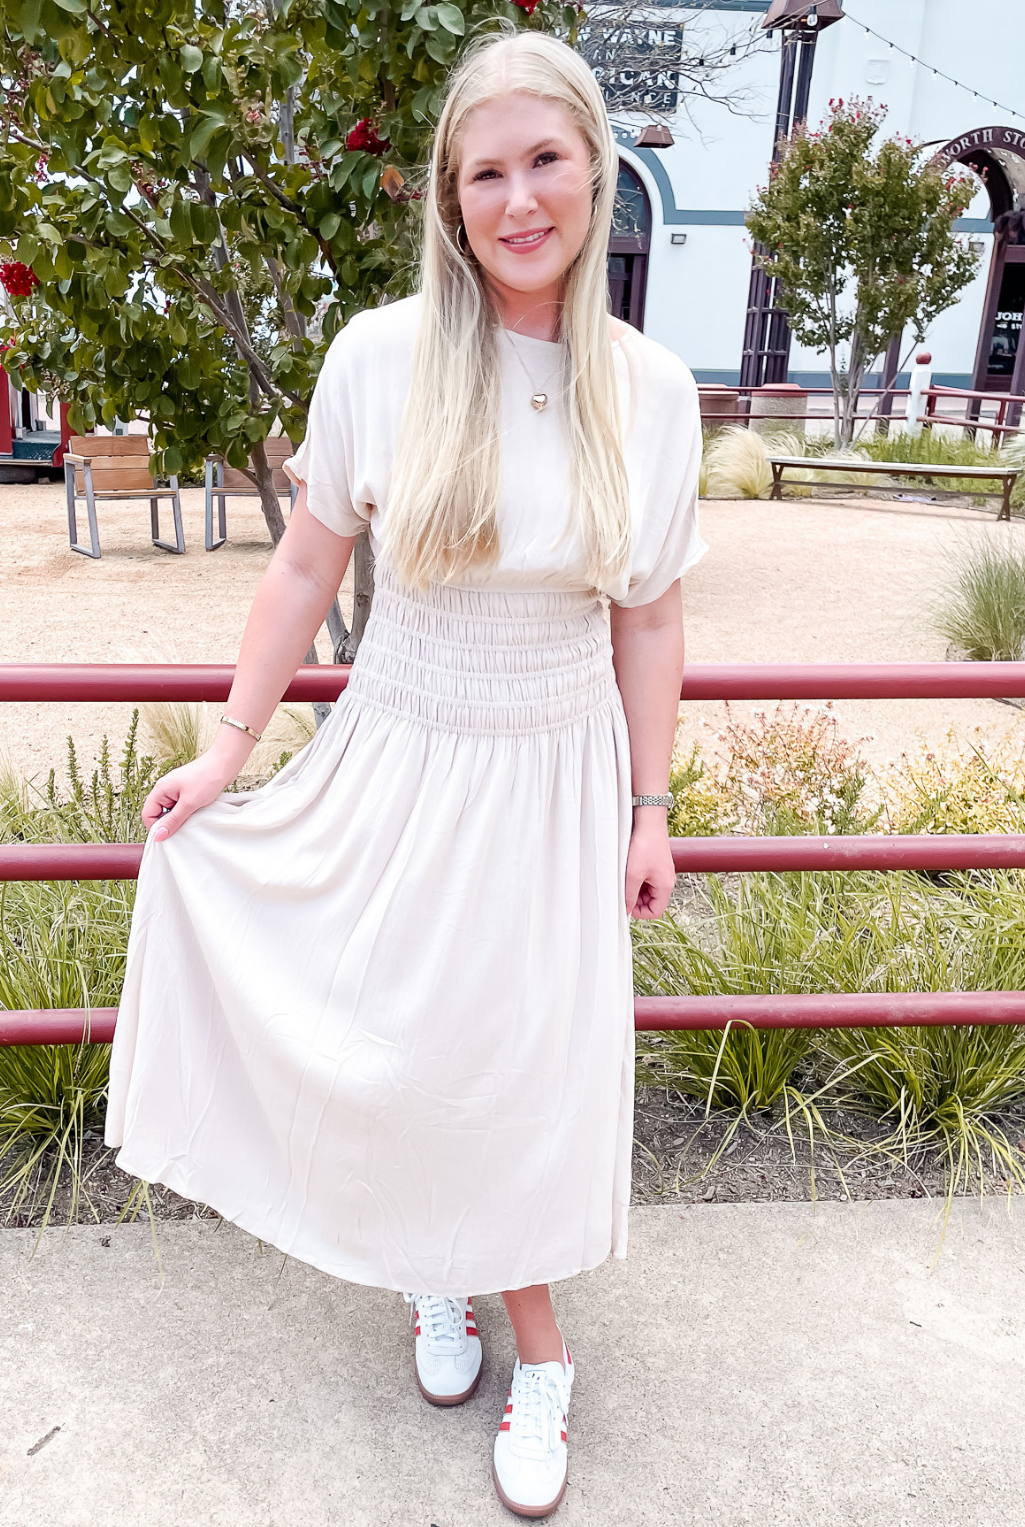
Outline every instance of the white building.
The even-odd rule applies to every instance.
[[[940,316],[927,337],[937,384],[1025,392],[1025,351],[1016,358],[1025,298],[1025,250],[993,237],[993,216],[1025,206],[1025,0],[885,0],[841,0],[845,17],[821,31],[815,53],[807,121],[814,129],[827,113],[830,98],[870,97],[889,109],[882,132],[906,134],[987,175],[957,229],[980,250],[979,274],[955,306]],[[738,40],[738,61],[721,76],[723,88],[748,94],[741,114],[711,101],[692,106],[693,126],[681,110],[671,121],[674,144],[666,149],[634,148],[640,120],[636,115],[613,116],[626,179],[643,188],[641,218],[650,218],[650,234],[635,241],[613,270],[612,285],[621,313],[684,358],[699,382],[736,384],[740,376],[752,259],[743,217],[757,187],[767,180],[780,75],[781,36],[767,33],[765,47],[745,57],[743,41],[764,22],[771,0],[674,0],[665,17],[684,23],[687,53]],[[788,379],[809,386],[828,386],[825,357],[793,344]]]

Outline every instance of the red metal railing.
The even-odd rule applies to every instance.
[[[916,417],[927,429],[939,424],[963,429],[973,438],[977,429],[986,430],[997,436],[1021,433],[1020,415],[1025,396],[937,386],[924,390],[926,412]],[[739,395],[734,411],[709,411],[701,407],[702,423],[728,423],[748,425],[752,422],[811,422],[833,423],[834,412],[832,388],[807,388],[800,390],[809,398],[821,397],[830,400],[830,407],[798,413],[778,411],[750,412],[757,392]],[[854,415],[856,423],[877,422],[900,426],[903,417],[892,413],[893,403],[910,395],[909,388],[863,388],[860,395],[867,400],[876,397],[889,400],[890,411],[885,413],[878,407]],[[937,405],[964,402],[964,413],[938,413]],[[702,402],[716,401],[714,394],[698,389]],[[985,403],[991,404],[995,411],[992,416],[983,415],[982,408]]]
[[[719,1029],[737,1021],[757,1028],[840,1027],[1025,1023],[1025,992],[868,993],[637,997],[634,1018],[638,1030]],[[827,870],[951,870],[1025,867],[1025,835],[981,835],[673,839],[674,861],[679,872],[712,872]],[[734,665],[689,665],[680,691],[682,700],[1025,697],[1025,664]],[[0,665],[0,701],[52,701],[225,700],[234,670],[228,665]],[[138,844],[0,844],[0,880],[128,879],[137,876],[143,848]],[[0,1011],[0,1045],[110,1041],[116,1019],[116,1009]],[[347,684],[348,668],[303,667],[285,693],[292,700],[335,700]]]

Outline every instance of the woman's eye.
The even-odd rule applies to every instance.
[[[496,172],[492,169],[488,169],[477,173],[473,178],[475,182],[484,180],[495,176]]]
[[[559,157],[557,153],[553,151],[546,151],[536,157],[535,165],[543,165],[557,162]]]

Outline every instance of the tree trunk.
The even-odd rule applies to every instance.
[[[354,577],[354,603],[352,628],[343,644],[340,658],[336,654],[336,661],[351,663],[355,657],[371,611],[374,589],[374,558],[367,534],[363,532],[356,544],[353,555]]]
[[[273,473],[268,461],[264,444],[261,440],[252,447],[250,458],[263,513],[271,537],[272,545],[276,547],[284,534],[285,524],[281,509],[278,491],[273,480]]]
[[[849,362],[846,383],[840,442],[841,448],[847,449],[851,447],[857,420],[857,413],[867,360],[862,335],[856,326],[851,337]]]

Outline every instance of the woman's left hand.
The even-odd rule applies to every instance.
[[[654,920],[662,916],[666,909],[675,883],[675,872],[664,812],[661,808],[640,808],[637,812],[628,852],[625,886],[626,906],[629,915],[638,919]],[[644,820],[657,812],[660,819]]]

